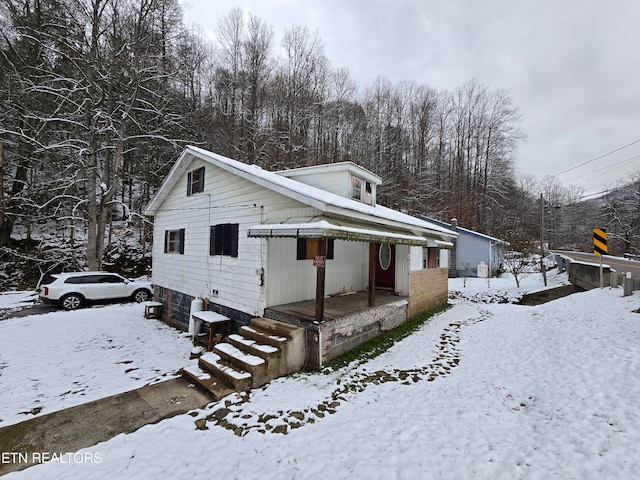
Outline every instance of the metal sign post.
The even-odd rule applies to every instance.
[[[604,288],[603,268],[602,256],[600,254],[600,263],[599,267],[600,279],[600,288]]]

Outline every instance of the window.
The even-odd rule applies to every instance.
[[[352,199],[357,200],[370,205],[374,205],[374,187],[372,183],[359,177],[353,176],[351,178],[352,187],[351,196]]]
[[[359,200],[363,199],[362,198],[362,179],[358,177],[352,176],[352,199]]]
[[[373,203],[373,190],[371,182],[365,181],[365,190],[363,198],[363,202],[367,204],[372,205]]]
[[[99,281],[101,283],[125,283],[125,279],[122,277],[115,275],[109,275],[105,276],[102,276]]]
[[[184,254],[185,229],[178,230],[165,230],[165,236],[164,253],[175,253]]]
[[[379,250],[379,256],[378,260],[380,266],[383,271],[387,271],[391,265],[392,259],[392,251],[390,243],[381,243]]]
[[[223,255],[233,257],[238,257],[238,240],[239,224],[220,224],[210,227],[210,255]]]
[[[438,268],[440,259],[439,260],[440,248],[434,248],[430,247],[423,249],[423,268]]]
[[[201,167],[188,173],[187,184],[187,197],[195,193],[202,192],[204,189],[204,178],[205,168]]]
[[[82,276],[75,276],[67,278],[63,283],[70,284],[79,284],[98,283],[100,276],[98,275],[84,275]]]
[[[313,259],[313,257],[319,254],[319,241],[322,239],[308,238],[297,238],[297,260],[302,260]],[[334,259],[334,239],[327,239],[327,250],[326,259]]]

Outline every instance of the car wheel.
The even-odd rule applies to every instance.
[[[136,290],[133,295],[133,299],[137,302],[139,303],[147,301],[151,298],[151,294],[148,290],[140,289],[141,290]]]
[[[61,306],[66,310],[74,310],[80,308],[82,305],[84,300],[82,296],[78,294],[68,294],[63,297],[60,301]]]

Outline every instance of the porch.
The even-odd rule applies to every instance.
[[[395,328],[407,320],[408,298],[382,290],[376,290],[375,306],[369,306],[369,292],[363,291],[324,298],[324,313],[322,322],[316,322],[316,300],[310,300],[268,307],[264,312],[264,317],[303,327],[306,333],[306,368],[319,368],[328,361],[379,335],[381,332]]]

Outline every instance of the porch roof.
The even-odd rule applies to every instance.
[[[321,219],[312,221],[292,223],[266,223],[250,226],[248,233],[248,237],[273,238],[324,238],[365,242],[374,242],[396,244],[402,244],[422,246],[431,246],[434,240],[409,232],[400,232],[384,227],[372,229],[353,224],[339,224],[335,220]]]

